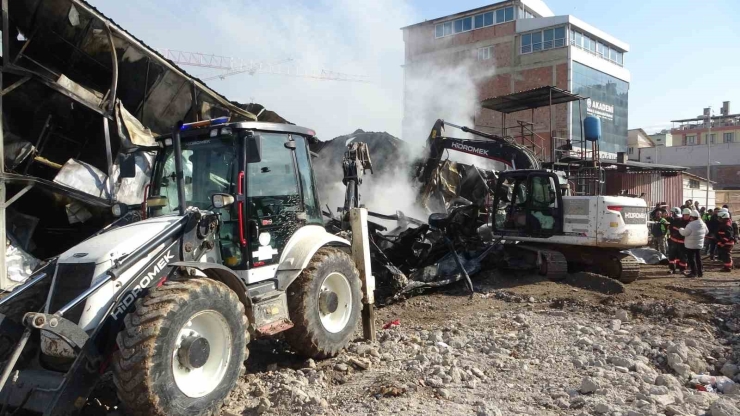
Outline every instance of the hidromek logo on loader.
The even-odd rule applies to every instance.
[[[487,156],[489,151],[485,149],[481,149],[476,147],[463,144],[462,143],[454,142],[451,146],[452,148],[463,151],[468,152],[474,153]]]
[[[168,251],[153,265],[150,271],[143,275],[136,286],[129,292],[126,295],[121,301],[119,305],[112,314],[113,319],[117,320],[120,314],[126,311],[131,304],[136,300],[141,292],[148,287],[157,276],[174,258],[170,251]]]

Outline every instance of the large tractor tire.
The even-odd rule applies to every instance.
[[[286,339],[295,351],[306,357],[323,358],[334,356],[348,345],[360,319],[362,300],[361,284],[358,271],[349,255],[338,249],[325,247],[317,251],[307,267],[288,289],[288,299],[290,316],[295,326],[285,332]]]
[[[135,415],[209,415],[217,411],[244,371],[248,343],[247,320],[243,306],[236,294],[223,283],[204,279],[174,280],[152,289],[148,295],[136,302],[136,309],[125,317],[125,328],[117,337],[119,351],[113,359],[114,383],[127,413]]]
[[[39,312],[46,301],[50,284],[51,278],[47,278],[40,282],[25,291],[7,304],[0,306],[0,312],[10,321],[20,324],[25,314],[29,312]],[[0,331],[0,362],[6,361],[12,353],[19,339],[18,337],[8,336]],[[33,345],[38,343],[38,333],[36,331],[28,342]],[[34,349],[27,345],[20,361],[24,361],[24,356]]]

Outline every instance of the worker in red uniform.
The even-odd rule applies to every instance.
[[[686,271],[687,265],[687,258],[684,243],[684,237],[679,230],[686,227],[689,221],[691,210],[687,208],[682,209],[675,207],[672,210],[673,216],[670,221],[669,234],[669,264],[670,274]]]
[[[720,225],[717,234],[717,249],[720,261],[722,261],[724,266],[723,271],[726,272],[731,272],[733,267],[733,262],[731,253],[735,243],[735,239],[733,229],[729,212],[728,212],[723,209],[718,215]]]

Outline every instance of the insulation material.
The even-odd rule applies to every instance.
[[[14,243],[24,250],[31,251],[34,249],[34,245],[31,239],[40,219],[29,215],[20,213],[12,209],[6,209],[6,222],[7,232],[13,236]]]
[[[110,195],[107,189],[107,175],[91,165],[81,161],[73,159],[69,159],[63,166],[54,179],[54,182],[70,187],[100,198],[109,199]]]
[[[126,109],[118,99],[115,108],[118,130],[118,134],[121,141],[122,149],[128,150],[138,146],[143,147],[153,147],[157,145],[152,131],[144,125],[130,113]]]
[[[94,107],[101,107],[103,102],[103,94],[99,92],[88,89],[70,79],[63,74],[57,79],[57,84],[71,92],[78,98]]]
[[[23,283],[28,279],[39,264],[39,260],[22,249],[18,245],[13,243],[12,239],[8,239],[6,243],[6,262],[7,276],[12,282]]]
[[[83,223],[93,217],[89,210],[86,209],[85,206],[80,203],[75,201],[65,206],[69,224]]]
[[[127,157],[135,157],[135,178],[120,178],[121,163],[116,163],[113,168],[112,175],[116,190],[115,191],[116,200],[127,205],[134,205],[143,203],[145,196],[144,194],[145,186],[150,183],[155,155],[153,152],[146,152],[142,151],[127,155]]]
[[[21,164],[35,151],[35,147],[29,142],[10,132],[6,131],[4,133],[4,147],[3,149],[6,169],[13,170]]]

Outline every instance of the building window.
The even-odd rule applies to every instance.
[[[700,187],[700,183],[698,180],[690,179],[689,180],[689,188],[692,189],[699,189]]]
[[[484,27],[484,15],[482,14],[480,15],[476,15],[474,18],[474,25],[475,29],[481,28]]]
[[[711,144],[715,144],[716,142],[716,134],[712,133],[713,134],[707,134],[705,137],[705,143],[709,142]]]
[[[634,148],[633,147],[629,147],[628,149],[628,153],[629,155],[633,155],[634,151]]]
[[[587,35],[574,30],[570,30],[570,44],[600,57],[623,67],[624,61],[623,52],[620,51],[605,44],[593,39]]]
[[[723,133],[723,143],[733,143],[734,141],[734,133],[732,132],[725,132],[727,133]]]
[[[694,135],[687,135],[686,138],[686,145],[695,145],[696,143],[696,136]]]
[[[490,60],[492,57],[492,52],[493,46],[488,46],[490,47],[479,48],[478,51],[478,60],[482,61],[485,60]]]
[[[566,34],[565,27],[556,27],[558,28],[547,29],[522,35],[521,40],[521,54],[525,54],[537,51],[563,47],[566,45],[565,34]]]
[[[515,20],[515,11],[514,7],[508,7],[481,14],[438,24],[435,27],[435,37],[438,38],[469,31]],[[529,17],[534,17],[530,13]]]

